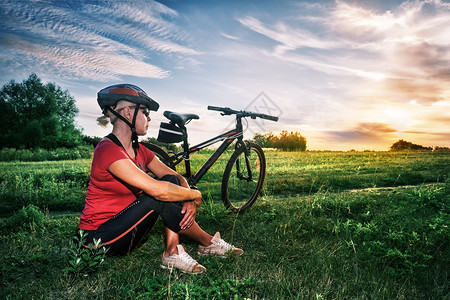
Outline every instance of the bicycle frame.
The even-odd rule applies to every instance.
[[[208,110],[219,111],[222,116],[235,115],[235,128],[194,146],[189,148],[186,124],[200,116],[194,114],[182,114],[169,111],[164,111],[164,116],[170,120],[169,124],[161,124],[160,133],[157,140],[161,142],[182,141],[183,150],[177,153],[172,152],[168,153],[155,145],[149,144],[145,146],[156,153],[167,166],[173,169],[184,160],[185,164],[185,177],[190,187],[194,188],[201,179],[235,140],[234,151],[230,156],[223,172],[221,189],[223,204],[233,212],[238,213],[247,209],[255,202],[263,186],[266,170],[266,159],[262,148],[256,143],[243,141],[242,118],[260,118],[277,122],[279,117],[242,110],[236,110],[226,107],[208,106]],[[193,155],[202,149],[218,142],[222,142],[218,148],[211,154],[195,174],[192,174],[190,160]]]
[[[236,127],[233,129],[206,141],[192,147],[189,147],[186,127],[183,126],[182,130],[184,131],[183,151],[171,155],[171,162],[169,167],[174,167],[184,160],[185,164],[187,181],[190,186],[195,186],[218,159],[237,138],[236,148],[243,144],[243,133],[241,116],[236,116]],[[207,147],[220,141],[224,141],[222,143],[213,153],[196,173],[192,174],[191,170],[190,159],[191,154],[195,153]]]

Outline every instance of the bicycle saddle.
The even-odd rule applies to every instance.
[[[169,111],[164,111],[163,115],[171,121],[181,127],[182,127],[191,120],[194,119],[199,119],[199,116],[195,114],[182,114]]]

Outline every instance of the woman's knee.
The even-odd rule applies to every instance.
[[[166,226],[175,232],[179,232],[181,230],[180,223],[184,216],[185,215],[181,213],[182,208],[181,206],[175,203],[165,203],[164,211],[160,214]]]

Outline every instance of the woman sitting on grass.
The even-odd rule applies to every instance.
[[[198,255],[215,255],[222,256],[230,252],[235,255],[241,255],[244,251],[225,242],[218,231],[213,237],[201,229],[195,221],[196,209],[201,204],[201,193],[197,190],[191,189],[184,177],[169,168],[155,157],[154,153],[138,143],[138,136],[146,135],[150,119],[149,110],[158,111],[159,105],[137,86],[126,84],[121,84],[108,87],[99,91],[97,100],[104,114],[103,121],[109,118],[113,126],[112,133],[105,137],[96,147],[91,168],[90,181],[79,227],[87,232],[87,244],[92,243],[94,239],[101,239],[101,244],[109,247],[111,253],[118,254],[131,252],[149,232],[160,214],[164,222],[166,234],[166,249],[162,257],[161,268],[176,268],[189,273],[200,273],[207,270],[186,253],[179,243],[179,234],[185,235],[199,243]],[[160,180],[154,179],[146,174],[147,169]]]

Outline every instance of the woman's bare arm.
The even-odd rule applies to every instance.
[[[109,166],[108,170],[115,176],[127,183],[142,190],[149,195],[160,201],[173,202],[191,200],[193,200],[198,207],[201,203],[201,194],[199,191],[176,185],[168,182],[155,180],[141,170],[129,159],[122,159],[114,162]]]
[[[166,175],[169,174],[177,176],[179,180],[182,187],[189,188],[189,186],[185,178],[181,175],[167,166],[163,163],[155,156],[154,158],[147,167],[153,174],[159,178],[161,178]]]
[[[187,180],[181,175],[167,166],[163,163],[156,157],[150,162],[150,163],[147,167],[153,174],[159,178],[161,178],[166,175],[170,174],[176,176],[179,180],[181,186],[190,189]],[[191,227],[195,220],[196,214],[196,209],[200,204],[200,202],[185,202],[181,211],[184,216],[180,224],[180,228],[183,230]]]

